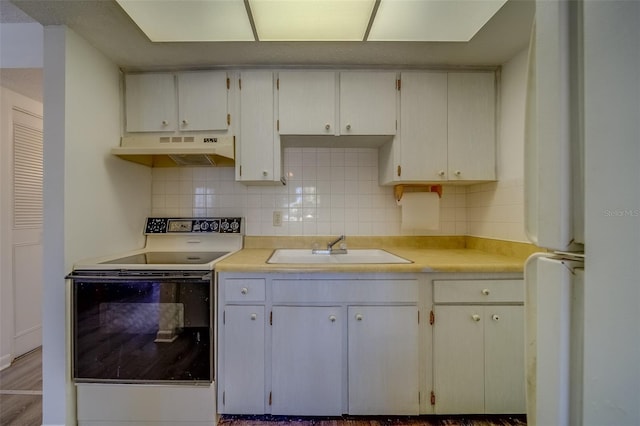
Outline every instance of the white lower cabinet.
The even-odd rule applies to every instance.
[[[434,281],[433,365],[435,414],[513,414],[526,412],[525,400],[524,340],[523,285],[521,280],[454,280],[448,281]],[[501,304],[497,304],[491,300],[499,300]]]
[[[262,413],[265,409],[264,379],[265,371],[264,331],[265,323],[264,306],[247,306],[229,305],[224,308],[223,328],[224,340],[223,350],[225,363],[223,384],[224,389],[220,406],[220,411],[224,413],[245,414]]]
[[[418,306],[348,306],[348,317],[349,413],[356,415],[419,415],[418,344]]]
[[[330,416],[345,414],[362,415],[384,415],[525,413],[524,380],[524,361],[523,284],[521,279],[493,279],[497,274],[337,274],[319,273],[263,274],[219,273],[218,280],[217,407],[219,413]],[[428,312],[432,306],[434,315],[421,315],[421,310]]]
[[[342,415],[342,345],[343,337],[342,328],[343,320],[340,306],[273,306],[272,331],[271,392],[271,414],[282,415]]]

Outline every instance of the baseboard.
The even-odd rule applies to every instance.
[[[0,358],[0,371],[5,369],[9,367],[11,364],[12,359],[12,355],[10,354],[8,354],[1,357]]]
[[[15,354],[18,356],[25,354],[41,346],[42,344],[42,327],[43,326],[39,325],[23,331],[17,334],[14,341],[14,346]]]

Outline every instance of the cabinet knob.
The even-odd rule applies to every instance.
[[[188,121],[185,119],[182,120],[182,125],[186,126],[187,124],[188,126]]]
[[[358,321],[362,321],[363,319],[363,315],[359,313],[355,315],[355,319]]]
[[[327,130],[330,130],[331,127],[330,124],[327,123],[325,126],[326,131]]]
[[[480,321],[481,317],[477,314],[473,314],[472,317],[473,320],[477,322]]]
[[[500,320],[500,316],[498,314],[494,314],[493,316],[492,314],[492,318],[494,321],[498,321]]]
[[[346,126],[346,130],[351,130],[351,124],[347,124]]]
[[[163,120],[162,123],[163,126],[166,126],[170,123],[166,120]]]
[[[490,294],[490,290],[486,288],[482,290],[482,294],[486,296]]]
[[[454,172],[456,176],[461,176],[461,171],[459,170],[457,170]]]
[[[241,294],[247,294],[248,292],[248,288],[244,287],[241,290]]]
[[[438,175],[442,177],[446,176],[445,175],[445,171],[444,170],[440,170],[439,172],[438,170]]]
[[[263,174],[264,177],[268,176],[268,172],[267,170],[263,170],[262,174]]]
[[[335,315],[331,315],[330,314],[329,319],[331,322],[335,322],[337,318],[336,317]]]
[[[255,313],[253,313],[250,315],[250,319],[253,321],[255,321],[257,318],[257,314]]]

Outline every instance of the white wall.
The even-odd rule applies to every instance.
[[[5,23],[0,26],[0,68],[42,68],[43,64],[43,28],[41,24],[37,23]]]
[[[12,149],[13,137],[12,133],[13,111],[14,107],[42,116],[42,104],[3,87],[0,87],[0,325],[0,369],[9,365],[14,355],[13,348],[13,338],[15,333],[14,322],[12,258],[12,228],[10,210],[13,187],[9,186],[12,181]]]
[[[243,216],[247,218],[247,235],[352,235],[401,235],[401,208],[396,205],[392,187],[378,186],[378,162],[376,149],[356,148],[286,148],[283,168],[289,177],[287,186],[247,186],[234,181],[234,168],[153,168],[152,211],[155,216]],[[440,230],[428,231],[427,235],[464,235],[466,231],[465,187],[445,186],[440,205]],[[273,211],[282,211],[283,226],[273,227]]]
[[[585,209],[586,241],[585,292],[584,425],[640,425],[640,243],[640,1],[625,2],[584,2],[585,68],[585,178],[586,182]]]
[[[74,389],[71,383],[68,324],[69,318],[68,292],[64,277],[78,259],[138,248],[144,243],[140,232],[144,217],[150,213],[151,172],[148,168],[119,161],[109,154],[109,149],[118,144],[121,132],[120,115],[120,76],[118,67],[66,27],[52,26],[44,29],[44,191],[45,213],[44,220],[43,387],[43,422],[47,425],[73,424],[74,418]]]
[[[524,114],[526,91],[527,51],[526,48],[502,66],[499,106],[499,116],[497,132],[497,182],[473,185],[467,189],[467,217],[468,234],[474,236],[524,242],[528,242],[524,229],[524,167],[523,163],[524,135]]]

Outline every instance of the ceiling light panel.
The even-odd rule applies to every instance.
[[[249,0],[250,6],[259,40],[264,41],[362,41],[376,0]]]
[[[148,37],[152,42],[190,42],[213,41],[254,41],[253,34],[243,0],[116,0],[117,2]]]
[[[377,13],[368,37],[368,41],[420,41],[465,42],[470,40],[508,0],[381,0]]]

